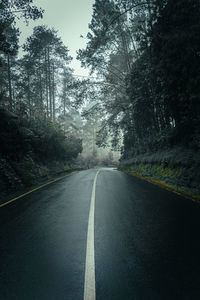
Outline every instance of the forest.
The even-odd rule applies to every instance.
[[[200,9],[200,3],[196,0],[149,0],[145,1],[131,0],[122,1],[96,0],[94,7],[92,20],[89,26],[90,30],[87,36],[88,41],[86,49],[79,50],[78,57],[82,62],[83,66],[91,67],[92,71],[97,73],[106,84],[101,88],[102,99],[99,103],[99,108],[105,112],[106,117],[102,122],[102,126],[98,133],[98,143],[103,145],[108,135],[112,135],[112,146],[117,148],[121,141],[121,167],[133,172],[158,179],[178,189],[199,195],[200,167],[200,37],[200,21],[199,17]]]
[[[22,186],[35,185],[40,177],[47,178],[49,174],[72,168],[82,168],[100,165],[114,165],[113,153],[121,153],[119,168],[124,170],[145,176],[150,176],[196,197],[200,194],[199,186],[200,176],[200,50],[200,4],[198,0],[96,0],[93,6],[93,14],[88,30],[86,49],[78,49],[77,56],[83,67],[90,69],[90,78],[82,80],[75,78],[70,67],[71,58],[68,49],[59,37],[55,29],[49,29],[46,25],[36,27],[23,45],[23,56],[19,58],[19,31],[15,20],[20,17],[26,22],[30,19],[35,20],[42,17],[43,10],[34,6],[33,0],[1,0],[0,5],[1,16],[0,23],[0,68],[1,72],[0,83],[0,182],[6,195],[8,188],[14,190]],[[101,159],[97,153],[103,146],[106,150]]]
[[[80,80],[73,75],[73,70],[70,66],[72,58],[69,54],[69,48],[64,45],[55,28],[49,28],[45,25],[35,26],[32,33],[21,46],[19,42],[20,32],[18,25],[18,20],[23,20],[28,27],[30,20],[37,20],[43,18],[44,10],[35,6],[33,0],[16,0],[12,1],[4,0],[0,2],[0,69],[1,73],[0,82],[0,181],[0,198],[5,198],[22,190],[31,188],[54,177],[76,169],[91,167],[98,164],[108,165],[115,163],[111,150],[99,150],[95,143],[96,129],[99,125],[96,117],[87,116],[87,106],[89,105],[86,94],[91,94],[85,92],[88,85],[87,80]],[[84,109],[76,104],[81,95],[84,95],[85,102]]]

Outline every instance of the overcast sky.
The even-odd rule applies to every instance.
[[[75,70],[74,74],[82,75],[86,75],[88,74],[87,70],[81,69],[80,64],[76,59],[76,51],[80,48],[84,48],[86,43],[84,39],[80,38],[80,34],[84,36],[88,33],[88,24],[90,23],[92,16],[92,6],[95,0],[34,0],[34,5],[43,8],[45,11],[43,17],[43,19],[35,21],[30,21],[28,27],[20,21],[18,25],[20,28],[21,33],[20,44],[22,44],[28,36],[32,34],[33,27],[44,24],[51,28],[55,28],[58,32],[58,36],[62,39],[63,43],[67,46],[70,51],[70,55],[74,58],[72,62],[71,67]]]

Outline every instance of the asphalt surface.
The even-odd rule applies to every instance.
[[[95,243],[96,300],[102,300],[200,300],[200,205],[155,185],[113,169],[101,169],[97,178],[95,208],[95,222],[94,227]],[[78,172],[39,190],[0,209],[0,300],[83,300],[88,219],[89,215],[92,188],[97,168],[85,171]]]

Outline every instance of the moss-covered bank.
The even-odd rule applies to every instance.
[[[195,153],[190,150],[177,148],[171,150],[167,152],[162,152],[146,155],[141,155],[125,161],[121,161],[120,168],[121,170],[134,174],[132,175],[140,176],[155,183],[160,184],[173,190],[197,200],[200,200],[200,157],[199,153]]]

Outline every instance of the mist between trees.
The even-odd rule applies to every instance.
[[[31,18],[36,19],[42,16],[42,10],[32,6],[32,1],[1,1],[0,41],[1,61],[0,98],[1,107],[14,113],[17,117],[19,126],[30,130],[34,136],[39,136],[39,144],[28,149],[24,146],[20,148],[22,153],[17,159],[21,159],[24,155],[32,157],[31,150],[42,164],[43,157],[35,153],[45,152],[51,161],[63,156],[62,163],[76,162],[78,166],[90,167],[96,165],[113,165],[117,158],[109,150],[121,151],[121,165],[141,173],[145,169],[145,175],[153,176],[152,165],[162,166],[177,174],[173,179],[177,185],[199,193],[198,183],[200,179],[199,165],[200,135],[200,60],[200,4],[198,0],[148,0],[144,1],[134,0],[96,0],[93,9],[93,14],[89,29],[86,48],[78,50],[77,57],[84,67],[88,67],[97,79],[77,80],[70,68],[71,58],[68,54],[68,49],[57,35],[56,30],[41,26],[35,27],[33,33],[27,40],[23,47],[24,55],[21,59],[17,58],[19,32],[15,24],[15,18],[20,14],[26,19]],[[13,156],[13,150],[3,149],[2,156]],[[61,150],[49,151],[51,143],[61,146]],[[109,148],[104,153],[96,146]],[[157,172],[157,176],[163,179],[162,174]],[[165,172],[164,180],[169,175]],[[142,163],[145,167],[138,168]],[[56,135],[56,142],[52,137]],[[177,173],[177,168],[182,171]]]
[[[196,0],[148,0],[144,1],[132,0],[95,0],[92,20],[89,26],[90,30],[87,36],[88,41],[86,49],[79,50],[78,57],[82,62],[83,66],[91,67],[91,70],[99,74],[106,84],[101,89],[102,97],[99,106],[106,117],[98,135],[98,141],[100,145],[106,141],[106,137],[112,133],[112,140],[113,146],[117,146],[122,135],[121,167],[142,175],[154,177],[165,182],[169,181],[179,189],[186,190],[199,195],[200,167],[200,37],[200,21],[199,17],[200,9],[200,3]]]
[[[31,0],[23,1],[19,0],[9,1],[0,1],[0,69],[1,73],[0,82],[0,123],[1,127],[0,144],[0,180],[2,197],[13,191],[38,184],[38,183],[51,177],[76,168],[88,168],[97,165],[113,165],[117,158],[108,150],[99,150],[96,144],[96,133],[102,121],[95,115],[83,116],[88,106],[90,94],[94,94],[92,87],[88,80],[80,80],[73,76],[73,71],[70,67],[71,59],[67,46],[65,46],[55,30],[44,25],[35,27],[31,36],[29,36],[23,46],[23,55],[19,58],[18,54],[20,33],[16,22],[18,18],[23,19],[25,23],[30,19],[42,18],[43,10],[34,6]]]

